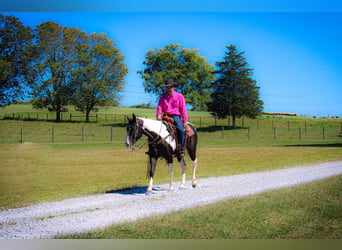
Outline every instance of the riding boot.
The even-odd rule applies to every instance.
[[[184,158],[184,146],[180,144],[178,144],[178,155],[180,159],[183,158]]]

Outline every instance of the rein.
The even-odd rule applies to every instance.
[[[171,135],[170,133],[164,138],[161,137],[160,134],[162,130],[163,123],[161,123],[159,134],[154,138],[154,137],[150,132],[149,130],[145,129],[143,129],[143,133],[151,140],[153,140],[149,142],[149,145],[154,145],[154,146],[159,144],[163,142]]]
[[[147,142],[147,141],[152,140],[149,143],[149,145],[151,145],[155,146],[163,142],[169,137],[171,136],[170,132],[165,138],[162,138],[160,135],[162,128],[162,124],[163,126],[162,122],[161,125],[159,133],[156,137],[153,136],[149,130],[145,129],[140,126],[142,128],[143,132],[148,138],[143,144],[139,146],[138,150],[140,150],[144,147]],[[132,150],[136,151],[136,148],[135,150],[133,146],[132,149]]]
[[[135,149],[133,145],[132,150],[133,151],[138,151],[142,149],[145,145],[147,141],[147,139],[142,145],[138,146],[138,149]]]

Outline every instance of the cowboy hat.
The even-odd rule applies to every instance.
[[[168,88],[175,87],[176,87],[180,84],[178,83],[173,81],[173,79],[168,79],[164,82],[166,83],[160,86]]]

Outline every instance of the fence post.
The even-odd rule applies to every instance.
[[[111,138],[110,136],[111,140],[112,141],[113,141],[113,137],[114,133],[113,134],[114,130],[113,132],[113,126],[111,126]]]
[[[52,127],[51,134],[52,143],[54,143],[55,137],[55,132],[54,127]]]
[[[299,138],[301,141],[301,128],[299,126],[298,130],[299,128]]]
[[[276,127],[274,127],[274,140],[276,140]]]
[[[307,121],[305,121],[305,134],[307,131]]]
[[[251,136],[250,131],[250,127],[248,127],[248,140],[250,140],[250,134]]]
[[[325,140],[325,128],[323,124],[322,128],[322,132],[323,140]]]
[[[82,127],[82,141],[84,141],[84,127]]]
[[[21,143],[25,142],[24,141],[24,131],[22,127],[21,129]]]
[[[224,139],[224,126],[222,126],[222,131],[221,138]]]

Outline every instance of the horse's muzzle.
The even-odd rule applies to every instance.
[[[129,137],[127,135],[125,144],[126,148],[132,148],[132,144]]]

